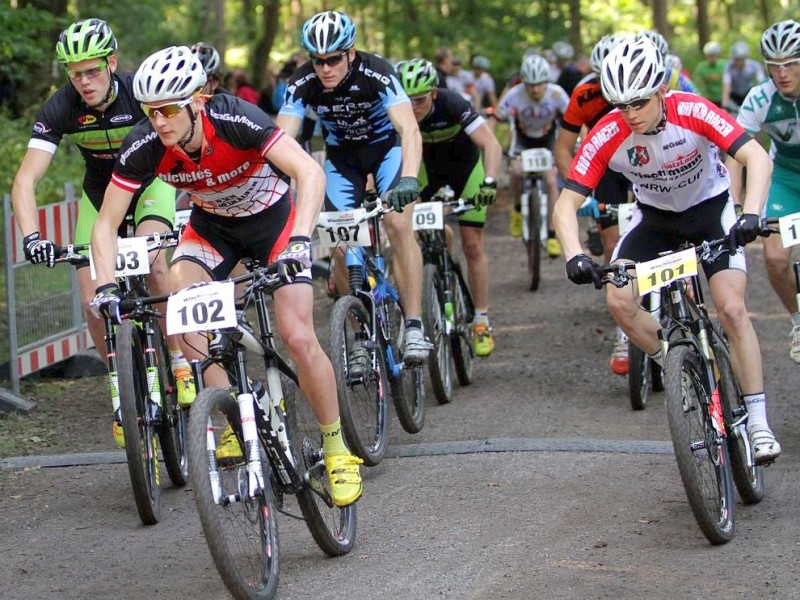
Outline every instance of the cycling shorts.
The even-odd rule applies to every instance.
[[[514,138],[514,144],[509,154],[512,158],[518,158],[522,150],[534,148],[546,148],[552,151],[556,137],[556,129],[554,126],[547,135],[540,138],[531,138],[517,132]]]
[[[133,219],[134,228],[138,227],[143,221],[150,220],[162,222],[171,230],[175,222],[175,208],[176,192],[175,188],[158,179],[154,179],[152,183],[135,196],[126,214],[126,218],[120,226],[118,233],[119,237],[127,237],[128,216]],[[98,211],[84,191],[78,204],[78,212],[74,240],[74,244],[89,244],[91,240],[92,229],[98,216]]]
[[[685,241],[698,244],[704,241],[719,239],[726,235],[736,219],[733,203],[726,192],[682,212],[665,211],[637,202],[631,224],[627,232],[622,236],[614,250],[611,261],[623,259],[635,262],[642,262],[657,259],[660,253],[676,249]],[[725,269],[738,269],[746,272],[746,264],[744,252],[741,248],[734,256],[724,253],[711,263],[703,262],[702,265],[707,278]]]
[[[372,174],[375,182],[375,187],[382,198],[394,186],[400,177],[402,158],[399,137],[395,136],[388,140],[371,144],[336,146],[327,146],[324,167],[326,178],[326,187],[325,210],[332,211],[350,210],[361,206],[365,193],[368,175]]]
[[[800,212],[800,177],[798,173],[777,164],[774,164],[771,183],[765,209],[766,213],[766,217],[780,217]]]
[[[420,166],[419,183],[422,190],[420,195],[423,201],[429,201],[440,188],[446,185],[457,191],[457,197],[470,200],[476,196],[485,177],[482,161],[479,159],[472,168],[468,170],[460,168],[460,165],[454,164],[449,167],[449,172],[443,169],[430,176],[424,163]],[[474,209],[460,215],[458,220],[460,226],[484,228],[488,206],[480,209]]]
[[[236,264],[245,258],[255,259],[263,265],[272,263],[288,244],[295,218],[295,209],[289,195],[257,214],[237,217],[215,215],[195,206],[173,256],[172,263],[182,260],[189,260],[203,267],[216,282],[228,277]],[[311,268],[302,271],[294,280],[311,283]]]
[[[592,194],[599,203],[616,205],[628,202],[628,191],[630,188],[630,181],[620,173],[608,168]],[[616,217],[609,215],[603,215],[597,219],[597,223],[601,229],[605,229],[614,226],[618,225]]]

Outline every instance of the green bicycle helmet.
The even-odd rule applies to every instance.
[[[100,19],[92,18],[77,21],[62,32],[56,45],[56,53],[58,61],[63,64],[79,62],[86,60],[105,57],[115,52],[117,48],[117,41],[111,29],[106,22]]]
[[[421,58],[414,58],[412,59],[398,62],[395,66],[398,75],[403,88],[408,96],[417,96],[428,92],[437,86],[438,74],[433,64],[428,60]]]

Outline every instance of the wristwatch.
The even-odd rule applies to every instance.
[[[494,187],[498,186],[496,180],[492,177],[488,177],[487,175],[484,180],[482,185]]]

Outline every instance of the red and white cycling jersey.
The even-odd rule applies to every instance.
[[[116,185],[133,193],[152,179],[154,175],[178,189],[190,193],[193,202],[207,212],[221,216],[238,217],[257,214],[286,196],[289,190],[289,178],[274,168],[264,156],[284,133],[267,115],[253,105],[228,94],[218,94],[209,99],[202,112],[204,142],[199,164],[192,160],[178,146],[165,148],[148,119],[141,120],[126,138],[119,152],[112,180]]]
[[[613,110],[596,123],[584,140],[573,161],[566,187],[587,196],[597,185],[607,168],[620,172],[633,183],[634,194],[641,203],[667,211],[682,212],[726,191],[730,184],[729,174],[719,158],[719,148],[732,155],[752,137],[729,115],[709,101],[694,94],[670,91],[665,97],[666,117],[665,129],[657,134],[637,134],[632,132],[619,110]]]

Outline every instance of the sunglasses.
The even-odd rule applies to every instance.
[[[196,96],[194,95],[178,102],[154,107],[144,103],[140,105],[143,111],[148,118],[156,118],[157,116],[161,116],[167,119],[171,119],[180,113],[184,107],[188,106],[193,101]]]
[[[650,102],[651,98],[649,97],[642,99],[636,100],[629,103],[624,104],[620,103],[616,103],[611,106],[623,112],[630,110],[635,111],[641,110],[643,108]]]
[[[800,59],[796,59],[789,61],[783,62],[771,61],[765,60],[769,70],[774,71],[785,71],[800,65]]]
[[[414,104],[418,104],[417,105],[425,103],[431,96],[431,92],[429,92],[423,95],[412,97],[410,97],[410,101]]]
[[[318,56],[310,55],[310,59],[315,67],[319,67],[328,66],[332,67],[337,65],[342,62],[342,61],[349,51],[345,50],[339,54],[325,58]]]
[[[81,71],[70,69],[66,69],[66,73],[70,80],[77,81],[81,80],[85,76],[87,79],[92,80],[96,79],[108,65],[107,60],[103,60],[99,65]]]

